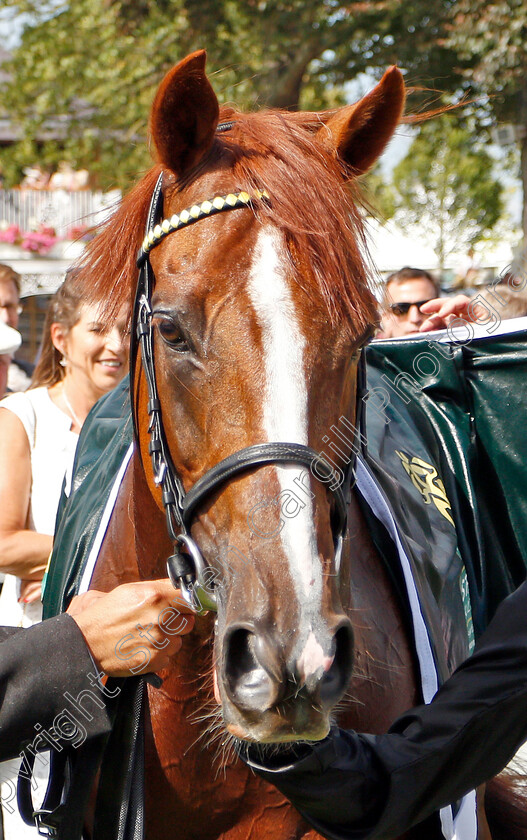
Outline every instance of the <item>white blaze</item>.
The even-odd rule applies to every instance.
[[[284,246],[278,232],[268,226],[259,233],[249,279],[248,292],[262,332],[265,387],[263,395],[263,423],[268,440],[308,445],[307,391],[304,366],[304,353],[306,342],[297,319],[292,295],[286,281]],[[288,559],[291,574],[302,611],[310,615],[319,613],[321,604],[322,576],[313,524],[312,500],[307,495],[301,500],[307,503],[293,518],[281,517],[284,523],[280,534],[285,555]],[[295,490],[292,480],[300,467],[276,467],[281,490]]]

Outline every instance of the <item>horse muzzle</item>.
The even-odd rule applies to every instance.
[[[302,648],[302,653],[287,652],[277,636],[250,622],[234,623],[226,629],[223,642],[220,668],[217,675],[226,726],[235,736],[251,740],[278,742],[304,739],[317,740],[327,735],[330,709],[342,698],[350,679],[353,665],[353,634],[351,623],[347,617],[341,615],[323,646],[316,642],[312,633]]]

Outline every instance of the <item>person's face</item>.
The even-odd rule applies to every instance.
[[[0,280],[0,317],[4,323],[11,327],[16,329],[18,327],[20,310],[19,297],[16,287],[12,280]]]
[[[66,361],[66,375],[75,378],[77,385],[86,388],[98,396],[108,392],[119,383],[128,370],[129,336],[126,326],[126,314],[124,310],[119,315],[115,324],[109,329],[104,320],[104,316],[99,307],[86,305],[82,307],[78,322],[64,336],[59,325],[52,325],[52,335],[55,345],[64,354]]]
[[[436,291],[432,283],[424,278],[415,278],[398,283],[392,282],[387,289],[388,310],[382,317],[384,335],[388,337],[394,337],[413,334],[419,331],[421,324],[426,320],[427,316],[420,312],[417,305],[437,297]],[[401,308],[397,304],[403,304]],[[411,304],[408,308],[405,304]]]

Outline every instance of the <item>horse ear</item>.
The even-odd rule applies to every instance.
[[[166,75],[157,92],[150,115],[150,132],[161,163],[180,176],[197,164],[209,149],[213,141],[219,115],[219,107],[217,98],[205,72],[206,52],[202,50],[193,53],[181,61]]]
[[[359,175],[368,170],[382,153],[393,134],[403,113],[405,98],[405,91],[403,77],[397,67],[393,66],[385,72],[380,82],[363,98],[353,105],[346,106],[331,116],[319,130],[316,137],[330,152],[337,153],[338,157],[350,167],[354,174]]]

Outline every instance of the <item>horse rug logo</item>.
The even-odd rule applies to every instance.
[[[419,491],[427,505],[433,503],[440,513],[454,526],[455,524],[450,514],[451,506],[446,493],[443,482],[439,477],[437,470],[434,466],[415,456],[411,456],[404,452],[396,450],[396,453],[400,459],[403,467],[410,478],[415,488]]]

